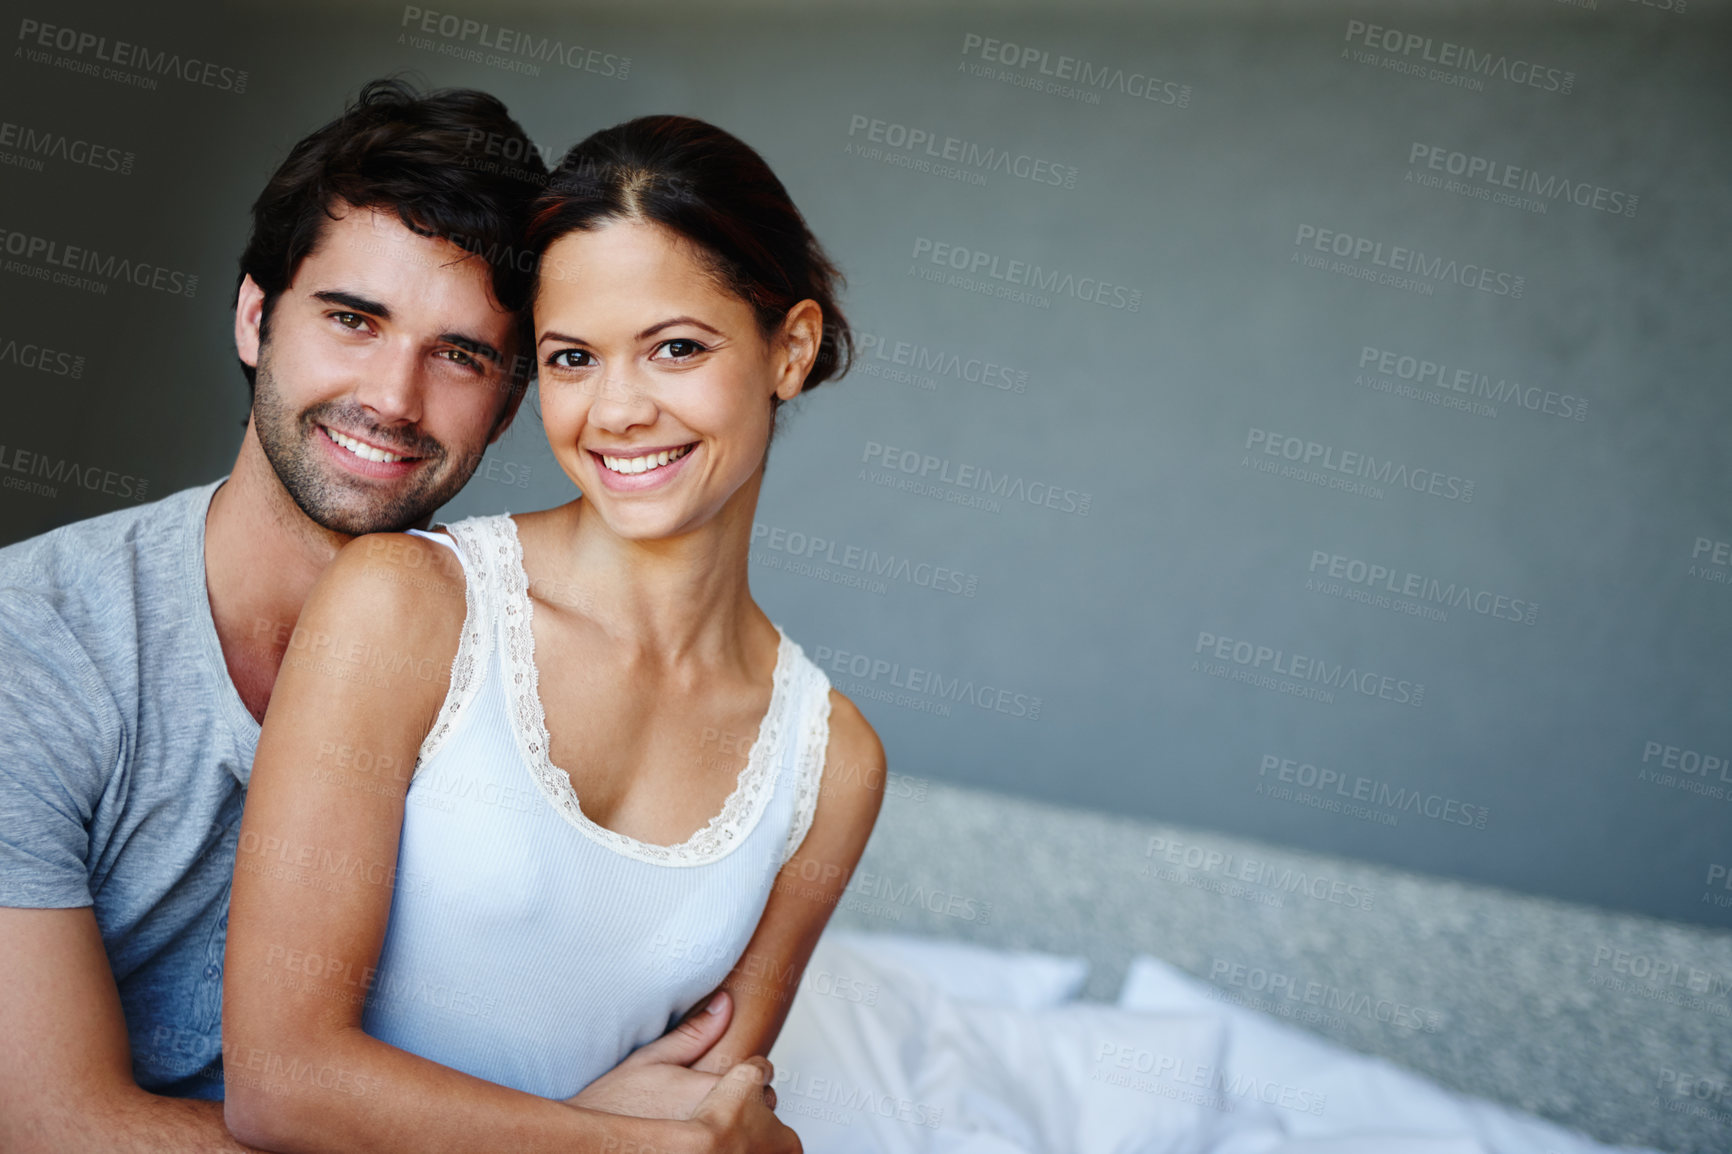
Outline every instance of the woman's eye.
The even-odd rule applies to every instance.
[[[694,340],[682,338],[677,338],[662,342],[661,346],[673,359],[687,359],[700,353],[706,351],[705,346]]]
[[[585,350],[575,349],[567,349],[556,352],[549,357],[547,363],[552,366],[571,369],[587,367],[595,362],[593,356]]]

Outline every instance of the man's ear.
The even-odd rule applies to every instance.
[[[251,367],[257,369],[261,339],[261,325],[265,299],[265,293],[248,274],[244,278],[238,290],[234,326],[234,334],[237,353],[241,361]]]
[[[821,307],[815,301],[808,299],[795,304],[785,316],[780,333],[781,362],[775,393],[786,402],[799,394],[816,359],[823,331],[823,319]]]

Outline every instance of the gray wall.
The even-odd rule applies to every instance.
[[[200,278],[191,297],[125,284],[56,286],[4,265],[0,338],[84,358],[77,378],[2,359],[0,541],[122,506],[141,478],[152,498],[213,477],[232,462],[246,401],[230,338],[233,275],[252,197],[287,148],[369,77],[398,69],[497,92],[550,152],[629,115],[675,110],[717,122],[762,150],[849,276],[847,313],[868,341],[856,372],[793,406],[770,461],[752,573],[756,597],[868,714],[898,772],[1246,836],[1666,918],[1732,927],[1732,508],[1728,505],[1731,30],[1724,2],[1468,5],[990,8],[669,10],[473,3],[456,13],[630,59],[629,74],[460,59],[461,39],[404,29],[401,5],[144,11],[118,4],[9,5],[13,35],[27,18],[246,70],[245,92],[165,77],[151,90],[70,68],[91,55],[10,53],[0,77],[0,119],[132,154],[129,173],[60,160],[0,165],[8,231],[116,253]],[[529,410],[444,517],[541,507],[573,496]],[[18,450],[114,478],[95,490],[22,488]],[[905,129],[929,134],[938,157],[905,146]]]

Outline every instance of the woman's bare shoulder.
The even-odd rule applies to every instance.
[[[383,533],[360,536],[343,547],[321,576],[304,605],[295,632],[303,654],[377,672],[411,673],[408,678],[390,677],[391,682],[415,688],[426,687],[430,696],[440,699],[458,646],[466,612],[465,573],[451,549],[409,533]]]
[[[863,843],[876,820],[884,796],[887,767],[886,754],[878,734],[849,697],[832,687],[829,691],[828,741],[821,783],[818,819],[840,832],[844,840]]]

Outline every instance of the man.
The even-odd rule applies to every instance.
[[[525,134],[494,97],[463,89],[420,95],[395,80],[370,83],[345,114],[297,144],[257,200],[237,292],[234,338],[254,402],[232,473],[150,504],[81,521],[0,550],[0,973],[0,1150],[242,1150],[224,1127],[220,1012],[228,896],[246,782],[272,687],[283,659],[331,661],[338,674],[367,675],[367,657],[293,631],[304,598],[337,551],[357,534],[420,527],[461,488],[513,418],[528,384],[533,270],[516,245],[545,171],[532,147],[516,172],[479,159]],[[660,1133],[639,1117],[705,1078],[718,1090],[705,1125],[720,1136],[787,1131],[766,1112],[767,1061],[722,1076],[688,1069],[724,1031],[732,1008],[723,998],[716,1014],[697,1014],[596,1082],[583,1110],[512,1092],[488,1096],[499,1117],[468,1146],[479,1150],[509,1130],[520,1149],[598,1149]]]

